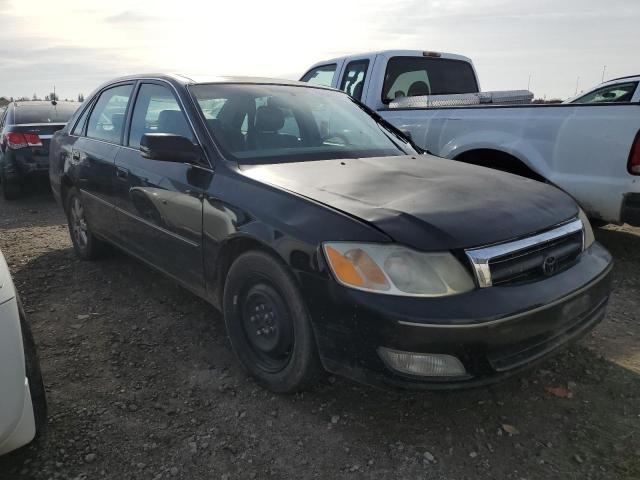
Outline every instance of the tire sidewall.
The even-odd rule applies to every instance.
[[[67,218],[69,232],[74,249],[77,255],[84,260],[89,260],[96,257],[96,249],[94,236],[91,232],[90,228],[88,228],[87,235],[87,243],[84,248],[78,245],[76,238],[73,231],[71,215],[71,205],[74,198],[78,198],[84,209],[85,206],[76,187],[69,189],[65,201],[65,211]],[[86,212],[85,214],[85,222],[86,220]]]
[[[226,327],[233,348],[239,360],[246,370],[262,385],[276,393],[292,393],[308,387],[317,379],[321,372],[317,348],[309,314],[292,275],[281,262],[264,252],[252,251],[239,256],[229,270],[224,289],[223,308]],[[277,291],[284,301],[292,320],[294,340],[291,356],[286,366],[278,372],[269,372],[260,368],[253,362],[251,353],[247,351],[249,347],[241,323],[242,300],[245,294],[252,286],[260,282],[267,283]]]

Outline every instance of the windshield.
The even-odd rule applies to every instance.
[[[324,89],[290,86],[247,84],[204,84],[190,87],[203,114],[208,128],[225,154],[242,164],[276,163],[315,160],[407,155],[417,153],[408,142],[379,122],[345,94]]]

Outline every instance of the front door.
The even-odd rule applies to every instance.
[[[195,143],[195,137],[179,103],[169,87],[159,83],[142,83],[139,87],[132,113],[128,137],[116,158],[116,202],[120,237],[126,239],[125,248],[198,292],[204,292],[202,248],[202,227],[203,193],[213,173],[207,168],[183,163],[151,160],[142,157],[139,149],[142,136],[147,133],[169,133],[185,136]]]

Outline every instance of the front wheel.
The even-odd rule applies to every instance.
[[[86,219],[84,205],[78,191],[73,187],[68,193],[66,200],[66,211],[69,230],[74,249],[77,255],[84,260],[92,260],[102,257],[106,248],[106,244],[95,236],[90,229]]]
[[[315,383],[323,372],[318,353],[310,318],[302,297],[290,272],[276,259],[265,252],[252,251],[242,255],[236,259],[229,270],[224,290],[223,307],[227,332],[238,359],[246,369],[260,384],[276,393],[291,393],[305,389]]]

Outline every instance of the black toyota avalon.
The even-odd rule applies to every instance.
[[[279,80],[148,75],[122,78],[101,86],[52,140],[49,173],[55,196],[65,208],[74,249],[82,259],[97,259],[109,244],[152,266],[223,311],[229,338],[242,365],[263,385],[276,392],[294,392],[310,385],[326,370],[373,385],[424,388],[459,388],[495,382],[540,360],[587,332],[604,317],[610,289],[611,256],[595,240],[586,216],[569,196],[554,187],[512,175],[423,154],[399,131],[342,92],[307,84]]]

